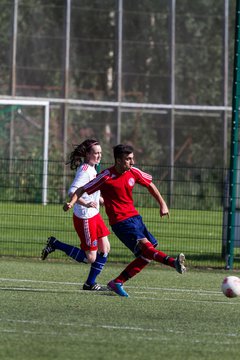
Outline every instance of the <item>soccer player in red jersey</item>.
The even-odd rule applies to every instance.
[[[87,279],[83,286],[83,290],[100,291],[106,289],[96,282],[96,278],[101,272],[105,265],[110,248],[108,237],[110,233],[99,212],[99,205],[101,200],[100,191],[96,191],[89,195],[85,193],[81,195],[74,207],[73,214],[73,223],[80,240],[80,248],[70,245],[60,241],[53,236],[49,237],[46,245],[42,251],[42,260],[45,260],[50,253],[56,250],[62,251],[78,262],[91,263],[91,268]],[[84,185],[96,177],[97,173],[95,166],[100,163],[102,151],[99,142],[93,139],[88,139],[76,146],[70,155],[70,159],[68,163],[71,169],[76,171],[75,177],[69,189],[69,195],[72,196],[78,188]]]
[[[132,146],[119,144],[113,148],[114,152],[115,165],[103,171],[93,180],[76,191],[70,202],[65,204],[63,208],[65,212],[70,209],[84,192],[90,194],[98,190],[100,190],[103,197],[106,211],[112,230],[125,246],[129,248],[136,257],[124,270],[118,277],[108,283],[108,287],[121,296],[128,297],[128,293],[123,289],[123,284],[138,273],[152,260],[168,265],[176,269],[176,271],[182,274],[186,271],[184,264],[185,258],[184,254],[180,254],[175,258],[169,256],[163,252],[156,249],[157,241],[144,224],[140,215],[134,205],[132,193],[134,186],[136,183],[147,188],[150,194],[155,198],[159,205],[160,209],[160,216],[169,216],[169,210],[162,196],[152,181],[152,176],[134,167],[134,151]]]

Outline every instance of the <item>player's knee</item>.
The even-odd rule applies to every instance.
[[[96,252],[92,253],[87,254],[87,258],[89,263],[94,263],[96,259]]]
[[[108,254],[110,251],[110,244],[105,244],[107,245],[103,247],[101,252],[105,254]]]
[[[110,252],[110,245],[109,241],[104,241],[103,243],[99,243],[98,250],[98,252],[102,253],[107,254]]]

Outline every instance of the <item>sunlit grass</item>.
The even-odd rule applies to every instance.
[[[204,271],[190,270],[184,275],[177,274],[174,269],[150,265],[137,276],[126,283],[125,288],[129,292],[130,298],[121,298],[107,291],[102,293],[93,293],[80,290],[89,270],[89,265],[62,262],[19,259],[0,259],[0,299],[1,303],[0,318],[0,350],[1,358],[5,360],[32,360],[45,359],[71,360],[88,359],[125,360],[137,359],[149,360],[162,359],[196,359],[223,360],[237,359],[239,355],[239,342],[240,326],[237,320],[240,316],[240,298],[228,299],[220,291],[222,279],[233,272],[219,271]],[[124,266],[107,264],[98,281],[104,285],[121,271]]]

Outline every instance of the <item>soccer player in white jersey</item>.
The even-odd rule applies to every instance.
[[[120,144],[114,147],[114,151],[115,165],[101,172],[97,178],[77,190],[73,196],[70,202],[65,204],[63,208],[66,211],[72,207],[80,196],[85,192],[91,194],[100,189],[104,200],[106,212],[109,218],[109,222],[113,231],[125,246],[129,248],[136,257],[124,270],[118,277],[108,283],[108,287],[120,296],[128,297],[128,293],[123,289],[123,284],[138,273],[152,260],[168,265],[176,269],[176,271],[182,274],[186,271],[184,264],[185,258],[184,254],[180,254],[175,258],[169,256],[163,252],[156,249],[157,241],[151,233],[147,229],[134,205],[132,193],[135,183],[139,184],[147,188],[150,194],[155,198],[159,205],[160,209],[160,216],[168,216],[169,212],[168,208],[162,196],[152,181],[152,176],[134,167],[134,151],[132,146]]]
[[[107,256],[110,250],[110,245],[108,239],[110,233],[103,220],[99,212],[99,203],[104,200],[100,197],[100,191],[98,190],[91,194],[83,193],[74,206],[73,215],[73,223],[80,240],[80,248],[64,243],[51,236],[48,240],[46,245],[42,251],[42,260],[45,260],[50,253],[56,250],[60,250],[64,252],[69,256],[79,262],[88,262],[92,264],[89,275],[83,286],[83,290],[93,290],[97,291],[104,290],[96,281],[96,277],[100,274],[107,260]],[[76,147],[70,155],[69,163],[72,170],[77,170],[74,180],[71,185],[69,191],[71,197],[77,189],[83,186],[95,178],[97,173],[95,167],[100,162],[102,153],[100,143],[93,139],[88,139]]]

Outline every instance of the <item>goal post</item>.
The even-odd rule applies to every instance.
[[[43,109],[44,115],[44,119],[43,142],[43,150],[42,154],[43,158],[43,167],[42,172],[43,170],[42,183],[42,204],[45,205],[47,204],[47,193],[48,185],[47,187],[48,179],[48,158],[49,136],[49,126],[50,108],[49,101],[45,101],[41,100],[37,101],[29,100],[7,99],[0,99],[0,106],[17,106],[36,107],[40,107]]]

